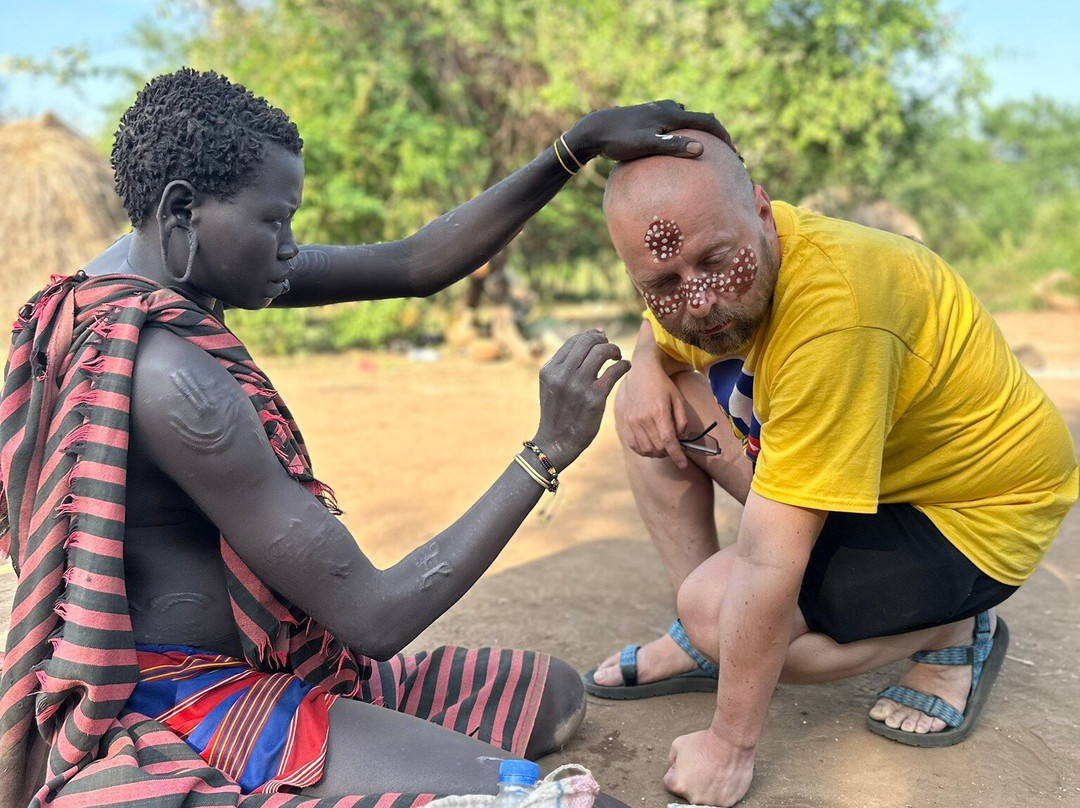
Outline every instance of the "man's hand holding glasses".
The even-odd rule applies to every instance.
[[[709,456],[718,456],[722,453],[717,441],[713,436],[709,434],[718,424],[714,421],[701,432],[678,440],[678,442],[683,449],[688,452]]]

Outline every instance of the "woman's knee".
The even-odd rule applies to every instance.
[[[550,657],[548,672],[534,727],[525,756],[531,759],[547,754],[558,749],[567,743],[578,730],[584,718],[586,709],[585,691],[580,675],[572,666],[559,658]]]

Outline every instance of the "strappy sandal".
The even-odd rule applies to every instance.
[[[965,708],[962,712],[941,698],[903,686],[893,686],[881,691],[878,698],[886,698],[942,720],[948,727],[940,732],[917,733],[891,727],[883,722],[867,717],[867,726],[872,732],[898,742],[917,747],[932,748],[949,746],[959,743],[969,735],[982,711],[996,679],[1008,647],[1009,635],[1006,624],[999,617],[995,633],[991,636],[989,611],[977,615],[973,645],[957,646],[934,651],[918,651],[910,657],[914,662],[938,665],[970,665],[972,669],[972,682]]]
[[[693,659],[698,667],[694,670],[656,681],[638,684],[637,655],[640,645],[626,645],[620,655],[620,665],[623,681],[622,685],[607,686],[596,683],[594,677],[596,669],[592,669],[583,675],[584,687],[589,694],[602,698],[628,700],[691,692],[716,692],[718,677],[718,667],[697,650],[689,640],[680,621],[676,619],[668,629],[669,636]]]

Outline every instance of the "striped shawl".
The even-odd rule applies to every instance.
[[[283,466],[306,488],[332,507],[331,492],[314,479],[303,441],[285,405],[239,341],[223,324],[182,295],[137,277],[115,275],[90,279],[80,274],[56,277],[20,311],[14,330],[0,409],[0,469],[9,530],[0,545],[12,558],[18,581],[0,688],[0,808],[110,806],[164,807],[227,805],[322,808],[356,806],[385,808],[427,803],[431,795],[387,795],[316,801],[283,794],[247,796],[158,722],[122,710],[139,675],[126,596],[123,556],[127,456],[132,368],[143,326],[150,324],[167,329],[206,351],[226,368],[247,393]],[[232,606],[247,662],[263,670],[288,670],[341,696],[359,696],[374,663],[350,652],[308,616],[264,586],[222,540]]]

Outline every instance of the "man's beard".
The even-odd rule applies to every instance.
[[[767,297],[758,304],[760,310],[751,312],[741,311],[717,303],[706,317],[690,324],[685,319],[672,334],[682,341],[699,348],[712,355],[719,356],[735,354],[748,343],[768,313],[778,270],[778,263],[769,243],[763,237],[758,247],[760,271],[755,280],[754,288],[748,293],[755,296],[762,287],[768,289]],[[730,321],[731,325],[721,332],[714,334],[701,333]]]
[[[698,321],[694,328],[681,327],[674,335],[682,341],[699,348],[707,353],[718,356],[737,353],[739,349],[749,341],[763,318],[749,319],[736,315],[728,309],[716,305],[707,319]],[[731,325],[723,331],[715,334],[705,334],[701,332],[730,321]]]

